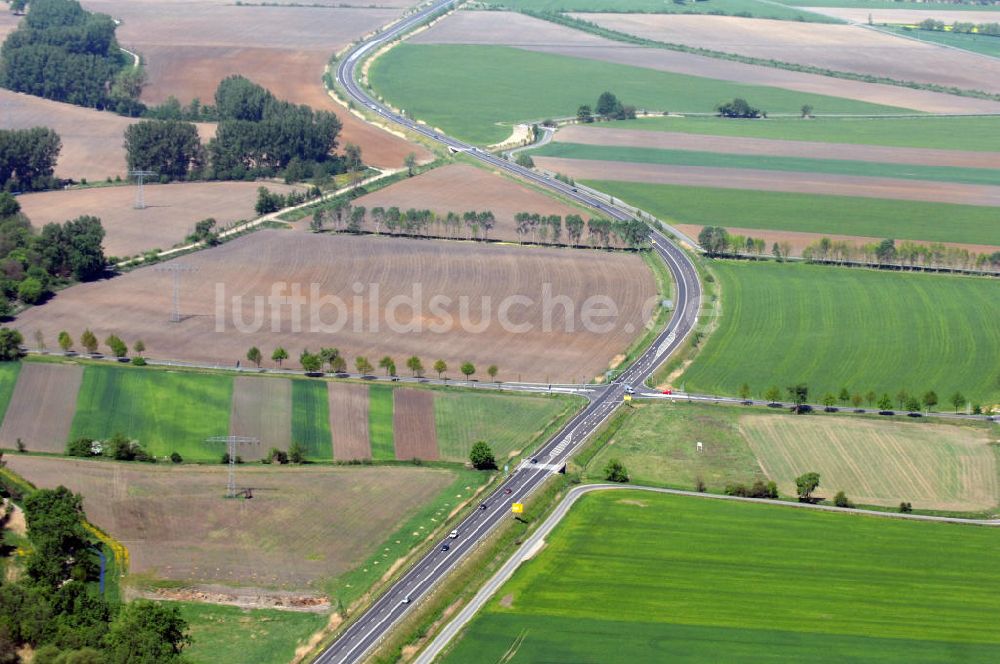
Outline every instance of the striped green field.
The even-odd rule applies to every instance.
[[[4,362],[0,364],[0,423],[5,415],[19,375],[21,366],[21,362]]]
[[[329,422],[329,400],[326,382],[320,381],[292,380],[292,440],[305,448],[307,458],[311,460],[332,460],[332,439]]]
[[[955,242],[1000,246],[1000,227],[997,207],[945,204],[871,198],[697,187],[601,180],[585,183],[666,220],[680,224],[715,225],[778,231],[797,231],[913,240],[927,242]]]
[[[765,2],[758,0],[696,0],[665,3],[661,0],[501,0],[496,3],[506,8],[561,12],[571,11],[586,12],[619,12],[735,15],[748,17],[813,22],[840,23],[837,19],[824,16],[772,2]]]
[[[931,30],[910,29],[898,27],[887,27],[883,28],[900,35],[938,44],[949,46],[975,52],[992,57],[1000,57],[1000,36],[968,33],[960,33]],[[987,22],[1000,22],[1000,20],[995,19]]]
[[[403,44],[394,48],[374,62],[370,73],[373,87],[393,105],[406,110],[408,116],[418,118],[453,135],[475,143],[491,144],[508,137],[513,123],[574,114],[581,104],[594,102],[604,90],[613,90],[623,102],[645,108],[687,112],[712,113],[719,102],[739,96],[772,113],[798,113],[804,103],[812,105],[816,113],[880,115],[900,113],[902,109],[828,96],[810,94],[778,88],[742,84],[580,58],[526,51],[503,46]]]
[[[770,156],[615,146],[590,145],[558,142],[541,147],[531,154],[572,159],[615,161],[648,164],[782,171],[950,182],[985,185],[1000,185],[1000,158],[995,169],[946,167],[844,160]]]
[[[897,273],[796,264],[714,261],[710,267],[721,283],[722,304],[717,330],[710,335],[696,358],[678,381],[688,391],[735,395],[744,382],[759,396],[770,386],[780,387],[807,383],[813,400],[846,387],[851,392],[896,395],[901,388],[918,395],[934,389],[943,402],[959,391],[974,403],[1000,404],[1000,291],[995,280],[983,278]]]
[[[233,382],[230,376],[189,372],[175,372],[116,366],[86,365],[71,431],[71,439],[82,437],[102,439],[121,433],[137,440],[147,452],[161,457],[176,452],[188,460],[218,460],[219,450],[209,449],[204,442],[209,436],[228,435]]]
[[[371,443],[372,459],[377,460],[395,460],[395,451],[393,433],[393,388],[387,386],[371,385],[369,389],[369,428]]]
[[[455,392],[442,392],[435,395],[434,406],[439,449],[442,460],[467,461],[472,445],[479,440],[488,441],[499,461],[531,446],[553,421],[566,417],[577,409],[581,402],[574,398]]]
[[[1000,529],[916,522],[632,491],[610,491],[582,497],[547,540],[545,548],[516,572],[467,628],[443,662],[510,662],[514,664],[600,662],[753,662],[800,663],[887,662],[912,664],[997,661],[1000,657],[1000,636],[993,618],[1000,613],[1000,577],[995,572],[995,552],[1000,543]]]
[[[876,118],[770,118],[751,121],[743,121],[712,117],[652,117],[612,123],[615,129],[627,129],[770,139],[877,145],[892,147],[930,148],[969,151],[1000,151],[1000,117],[937,117]]]

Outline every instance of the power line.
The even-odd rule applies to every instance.
[[[199,268],[178,263],[171,262],[163,265],[158,265],[154,269],[160,272],[168,272],[172,274],[173,286],[172,310],[169,321],[175,323],[181,321],[179,302],[179,295],[180,275],[185,272],[195,272]]]
[[[135,169],[130,171],[128,173],[137,179],[137,192],[134,205],[134,209],[145,209],[144,194],[143,186],[145,177],[157,176],[157,173],[150,170]]]
[[[235,478],[235,470],[237,454],[236,453],[238,446],[242,445],[255,446],[260,444],[260,439],[253,437],[231,435],[229,436],[220,436],[207,438],[205,442],[211,444],[224,443],[227,445],[228,455],[228,465],[227,498],[236,498],[237,492]],[[244,490],[249,492],[249,489]]]

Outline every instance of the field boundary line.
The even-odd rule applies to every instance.
[[[982,520],[926,515],[907,514],[802,503],[795,503],[778,500],[748,498],[629,484],[588,484],[572,488],[543,523],[518,549],[462,610],[448,623],[431,643],[413,660],[415,664],[432,664],[445,648],[512,576],[524,561],[528,560],[579,499],[588,493],[607,490],[633,490],[682,496],[809,509],[813,510],[908,520],[937,522],[983,526],[1000,527],[1000,519]]]

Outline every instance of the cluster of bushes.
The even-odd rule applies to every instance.
[[[100,569],[97,552],[100,544],[92,540],[84,525],[82,497],[61,486],[55,489],[32,490],[23,497],[23,508],[27,525],[26,555],[22,558],[24,571],[16,581],[0,581],[0,661],[12,664],[22,661],[19,651],[33,650],[33,662],[70,663],[181,662],[184,647],[188,644],[187,625],[176,606],[144,600],[121,604],[111,602],[99,593],[97,585]]]
[[[752,498],[771,499],[777,499],[779,496],[776,483],[772,481],[765,482],[762,480],[757,480],[749,487],[741,483],[734,483],[726,486],[724,492],[727,495]]]
[[[273,192],[263,186],[258,188],[258,197],[255,206],[255,211],[260,215],[272,213],[287,207],[298,205],[312,199],[319,197],[322,192],[316,187],[310,187],[307,191],[301,192],[294,191],[284,194]]]
[[[744,256],[748,255],[763,256],[766,246],[764,239],[747,236],[730,234],[727,229],[719,226],[706,226],[699,232],[698,242],[709,256],[739,255]],[[783,256],[788,257],[784,249],[778,247],[779,257]],[[789,254],[791,249],[790,245],[786,248]]]
[[[766,112],[751,106],[744,98],[736,98],[731,101],[719,104],[716,108],[717,114],[722,117],[748,119],[767,117]]]
[[[12,302],[19,301],[25,304],[36,304],[45,300],[55,288],[73,281],[86,281],[100,277],[104,272],[107,261],[102,248],[104,230],[98,217],[84,216],[62,224],[50,223],[37,232],[23,213],[17,200],[8,193],[0,193],[0,316],[8,316],[13,310]]]
[[[636,107],[629,105],[623,105],[619,99],[613,93],[605,91],[600,96],[595,107],[586,104],[578,107],[577,112],[577,120],[581,123],[591,123],[598,119],[609,120],[615,120],[636,119]]]
[[[216,91],[214,111],[219,121],[216,135],[205,147],[201,143],[194,123],[178,118],[144,120],[127,128],[125,134],[125,147],[129,167],[153,170],[161,176],[161,180],[188,179],[250,180],[289,172],[293,180],[345,172],[344,160],[332,154],[342,125],[333,113],[312,109],[276,99],[269,91],[241,76],[231,76],[221,81]]]
[[[66,455],[77,457],[97,457],[101,456],[120,461],[156,462],[156,458],[145,451],[137,440],[133,440],[121,433],[117,433],[105,441],[84,437],[68,442],[66,448]]]
[[[54,170],[61,148],[61,139],[53,129],[42,127],[36,127],[30,129],[0,130],[0,191],[13,192],[38,191],[55,187],[59,182],[54,176]]]
[[[130,59],[121,52],[115,37],[116,25],[110,16],[85,11],[76,0],[32,0],[30,11],[15,30],[8,36],[0,50],[0,85],[9,89],[55,100],[92,108],[113,110],[125,114],[136,115],[144,108],[138,101],[144,81],[141,71],[131,67]]]

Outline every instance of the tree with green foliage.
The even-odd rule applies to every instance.
[[[844,491],[838,491],[834,498],[834,505],[841,508],[849,508],[853,509],[856,505],[851,501],[849,500]]]
[[[27,559],[26,572],[32,581],[49,590],[56,590],[69,580],[86,580],[94,568],[88,535],[82,526],[83,516],[82,497],[63,486],[53,489],[43,489],[32,492],[24,498],[23,505],[25,518],[32,547]]]
[[[4,327],[0,327],[0,362],[16,361],[20,359],[24,354],[20,347],[23,342],[23,337],[19,331]]]
[[[183,462],[183,457],[177,452],[175,451],[171,453],[170,458],[171,462],[175,464],[179,464]]]
[[[44,226],[35,242],[35,248],[38,254],[40,266],[50,275],[62,278],[73,278],[80,281],[85,281],[97,278],[103,275],[107,262],[103,249],[104,231],[100,219],[90,216],[81,216],[63,224],[51,223]]]
[[[781,394],[781,390],[777,385],[773,385],[767,389],[764,395],[765,399],[770,403],[776,403],[780,400]]]
[[[865,401],[869,407],[873,406],[878,398],[876,392],[873,390],[869,390],[865,396]]]
[[[809,503],[814,502],[812,495],[820,483],[820,475],[815,472],[808,472],[797,477],[795,481],[796,485],[799,502]]]
[[[88,327],[81,336],[81,345],[92,355],[97,353],[98,347],[98,341],[93,332],[92,333]]]
[[[57,342],[60,348],[64,353],[70,352],[72,349],[74,344],[72,339],[70,335],[64,330],[58,334]]]
[[[953,406],[956,413],[964,406],[968,403],[966,398],[961,392],[957,391],[950,397],[950,402]]]
[[[106,338],[104,343],[111,351],[114,356],[118,358],[126,357],[128,352],[128,345],[120,338],[116,335],[112,334]]]
[[[939,403],[938,396],[934,390],[929,390],[923,395],[922,402],[926,409],[929,411]]]
[[[281,366],[283,361],[289,358],[289,356],[287,352],[284,348],[279,346],[272,353],[271,360],[275,362],[279,367]]]
[[[291,463],[300,464],[305,463],[305,449],[299,442],[292,442],[288,451],[288,459]]]
[[[915,396],[909,396],[906,401],[905,407],[908,411],[913,413],[921,411],[921,401]]]
[[[161,663],[182,661],[181,653],[191,641],[187,633],[188,625],[181,615],[179,607],[169,602],[156,602],[139,599],[126,604],[111,624],[106,639],[108,664],[133,664],[138,662]]]
[[[254,346],[247,351],[246,358],[249,362],[251,362],[258,368],[260,368],[262,360],[262,354],[259,348]]]
[[[808,400],[808,386],[802,383],[800,383],[793,386],[789,386],[787,390],[794,405],[795,412],[799,414],[805,411],[804,407]]]
[[[832,408],[836,402],[836,397],[830,392],[828,392],[823,395],[822,400],[823,405],[827,408]]]
[[[496,377],[498,373],[498,369],[497,365],[493,364],[488,367],[487,373],[494,382],[496,382]]]
[[[194,174],[199,174],[205,163],[205,151],[200,141],[196,124],[174,120],[144,120],[127,127],[124,134],[124,146],[129,170],[145,169],[155,171],[161,178],[174,179],[185,179]]]
[[[753,107],[743,98],[736,98],[731,101],[720,104],[716,107],[716,111],[719,116],[727,118],[749,119],[758,118],[767,114],[757,108]]]
[[[593,113],[591,107],[588,105],[582,105],[578,107],[576,115],[578,123],[582,124],[591,123],[593,122]]]
[[[310,373],[320,372],[323,365],[323,360],[318,354],[314,354],[305,349],[300,355],[299,361],[304,371]]]
[[[407,168],[408,176],[411,177],[413,176],[417,163],[416,153],[410,152],[405,156],[404,161],[404,166]]]
[[[738,393],[739,397],[743,400],[748,400],[751,394],[751,389],[747,383],[744,383],[739,386]]]
[[[289,460],[288,453],[276,447],[271,447],[266,456],[262,459],[262,463],[269,464],[271,463],[281,465],[287,464]]]
[[[443,374],[448,370],[448,365],[443,359],[439,359],[434,362],[433,369],[438,375],[439,380],[441,379]]]
[[[839,393],[838,397],[841,403],[846,406],[850,402],[851,398],[850,392],[846,387],[842,387]]]
[[[18,285],[17,292],[18,299],[24,303],[31,305],[40,303],[48,295],[48,291],[39,278],[33,277],[27,277]]]
[[[476,470],[487,470],[496,469],[497,466],[494,454],[489,444],[484,441],[480,440],[473,445],[470,451],[470,461]]]
[[[141,357],[144,352],[146,351],[146,347],[144,343],[141,339],[137,339],[133,345],[133,350],[137,356]]]
[[[893,407],[893,403],[891,398],[888,393],[884,393],[879,399],[877,404],[878,408],[882,411],[890,411]]]
[[[347,369],[347,364],[346,359],[342,356],[338,354],[329,360],[330,367],[332,372],[337,373],[345,373]]]
[[[358,372],[363,376],[370,375],[374,368],[373,366],[367,358],[363,356],[358,356],[355,360],[355,366]]]
[[[626,467],[623,462],[616,458],[611,458],[604,468],[604,476],[607,481],[622,483],[628,482],[630,478]]]
[[[899,504],[899,513],[912,513],[912,503],[904,501]]]
[[[407,368],[410,369],[413,376],[422,376],[424,369],[422,362],[418,356],[412,356],[407,359],[406,364]]]
[[[474,365],[470,362],[466,361],[461,364],[460,369],[461,373],[465,376],[467,380],[476,373],[476,369]]]
[[[519,152],[515,158],[515,163],[521,167],[530,169],[536,167],[533,158],[528,154],[524,152]]]
[[[0,130],[0,190],[23,191],[35,191],[53,188],[59,183],[54,176],[54,171],[61,148],[61,139],[54,130],[46,127],[37,127],[29,129]],[[0,217],[10,216],[19,210],[11,212],[0,206]]]

